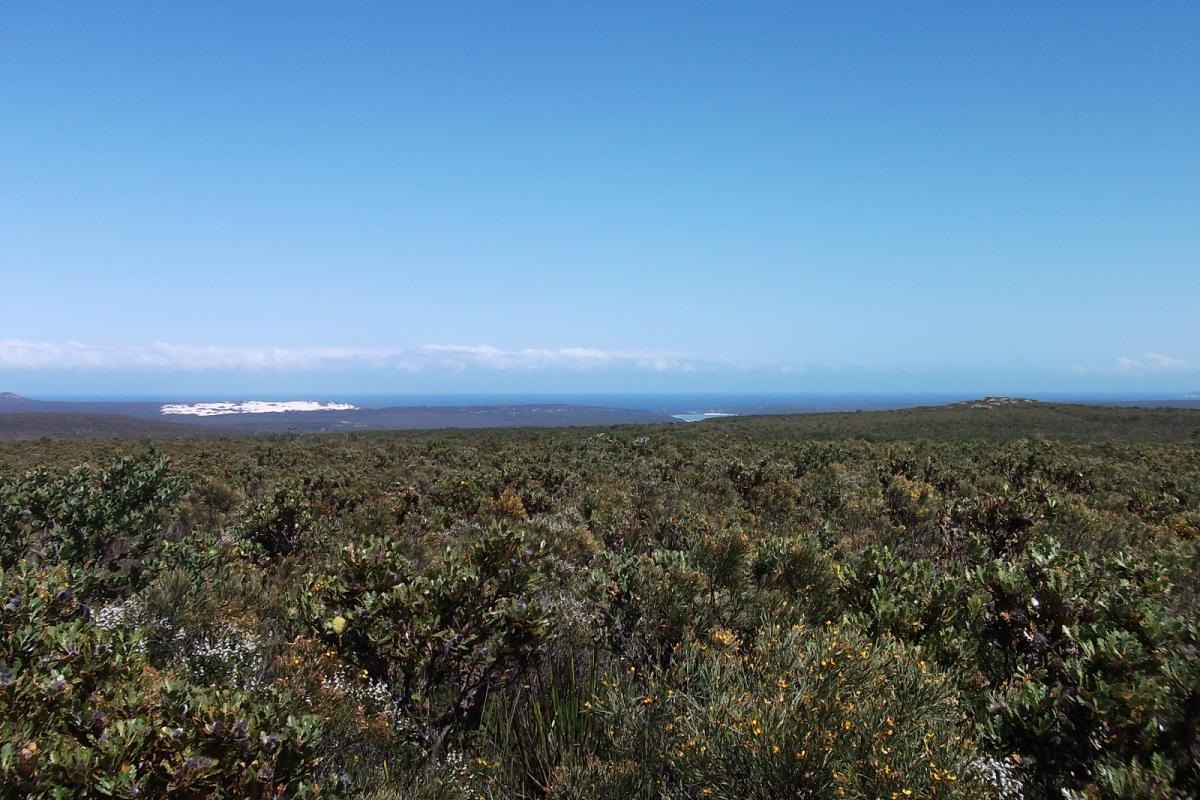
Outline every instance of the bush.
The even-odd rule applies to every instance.
[[[292,697],[267,690],[255,696],[221,688],[193,685],[147,663],[140,631],[119,625],[100,627],[65,569],[0,573],[0,597],[6,598],[0,625],[0,796],[42,798],[73,796],[272,797],[316,797],[336,794],[337,786],[323,787],[311,779],[320,760],[313,750],[321,732],[318,719],[291,714]]]
[[[112,595],[142,585],[145,575],[149,573],[167,523],[166,511],[186,489],[186,482],[171,471],[168,460],[150,455],[144,458],[117,457],[99,472],[84,464],[56,479],[45,470],[32,471],[20,478],[0,481],[0,562],[7,570],[23,560],[46,566],[68,564],[81,570],[78,589],[88,594]]]
[[[1114,798],[1173,800],[1200,796],[1200,633],[1200,452],[1194,444],[1022,441],[996,444],[1005,410],[944,412],[973,420],[975,439],[955,442],[798,441],[851,428],[878,438],[896,438],[862,414],[814,419],[758,418],[645,430],[364,434],[165,442],[171,456],[116,457],[110,442],[0,446],[0,796],[207,796],[252,797],[343,793],[376,798],[877,797]],[[905,430],[943,437],[932,411],[885,417],[925,423]],[[1123,410],[1119,438],[1156,427]],[[1047,425],[1066,415],[1032,408]]]
[[[373,540],[347,547],[336,570],[328,576],[310,576],[298,601],[311,625],[349,664],[386,685],[402,714],[412,723],[432,765],[437,763],[452,737],[478,728],[488,695],[520,674],[532,663],[546,635],[545,617],[538,598],[539,564],[546,552],[543,544],[529,544],[519,530],[502,525],[485,529],[462,550],[447,550],[438,564],[423,572],[390,540]]]
[[[982,789],[970,765],[974,756],[970,722],[951,682],[903,646],[873,643],[852,627],[833,624],[819,627],[763,628],[754,643],[742,643],[731,632],[715,629],[706,639],[687,638],[667,669],[631,670],[604,680],[592,709],[604,734],[593,755],[608,766],[601,774],[622,774],[624,764],[639,763],[637,796],[687,798],[898,797],[979,797]],[[586,760],[557,776],[556,794],[577,797],[581,783],[596,791],[597,762]]]

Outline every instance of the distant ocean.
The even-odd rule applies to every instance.
[[[482,394],[369,394],[272,393],[181,395],[36,396],[36,399],[99,402],[183,403],[261,401],[308,401],[349,403],[362,408],[440,406],[545,405],[569,404],[650,411],[697,419],[728,415],[893,409],[925,405],[937,405],[978,398],[987,393],[867,393],[845,394],[757,393],[508,393]],[[1042,401],[1088,403],[1125,403],[1137,401],[1172,401],[1181,399],[1180,395],[1132,394],[1128,395],[1042,394],[1020,394]]]

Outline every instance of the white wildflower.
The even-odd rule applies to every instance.
[[[986,783],[994,789],[997,800],[1023,800],[1023,782],[1018,778],[1018,765],[1007,759],[1001,759],[990,756],[982,756],[973,762],[973,767]]]
[[[92,618],[95,625],[102,630],[109,632],[126,627],[134,627],[139,625],[143,622],[144,604],[139,597],[135,596],[122,601],[106,604],[95,611]]]

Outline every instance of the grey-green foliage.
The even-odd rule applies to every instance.
[[[167,511],[186,489],[187,483],[171,469],[168,459],[151,455],[145,458],[117,457],[100,470],[84,464],[58,477],[41,468],[0,482],[0,561],[7,570],[22,561],[44,566],[67,564],[83,572],[84,578],[81,588],[90,593],[112,594],[139,584],[150,567],[167,523]]]

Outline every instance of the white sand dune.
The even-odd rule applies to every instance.
[[[187,404],[166,404],[161,407],[161,414],[208,416],[236,414],[277,413],[296,411],[335,411],[356,410],[356,406],[344,403],[324,403],[313,401],[247,401],[243,402],[222,402]]]

